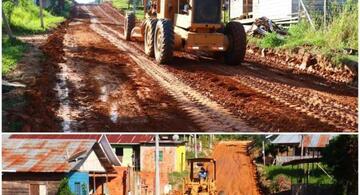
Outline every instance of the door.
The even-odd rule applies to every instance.
[[[40,195],[39,184],[30,184],[30,195]]]

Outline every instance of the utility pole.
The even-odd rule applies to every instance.
[[[195,158],[199,157],[198,156],[197,145],[197,136],[198,135],[194,134],[194,146]]]
[[[156,134],[155,137],[155,195],[160,195],[160,172],[159,168],[160,170],[159,163],[159,134]]]
[[[44,28],[43,13],[43,0],[39,0],[40,14],[41,28],[45,29]]]
[[[264,167],[266,164],[265,159],[266,161],[265,156],[265,141],[262,141],[262,148],[263,162]]]

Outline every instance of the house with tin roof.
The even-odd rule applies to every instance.
[[[96,190],[96,185],[101,185],[106,186],[111,177],[117,176],[114,166],[120,166],[121,164],[114,154],[109,149],[109,143],[106,147],[106,137],[100,137],[98,140],[94,139],[57,139],[22,137],[19,135],[13,135],[9,137],[3,137],[2,158],[2,194],[7,195],[20,194],[37,194],[41,195],[52,194],[56,194],[60,183],[64,178],[68,178],[68,184],[72,192],[77,195],[90,194]]]
[[[285,152],[278,151],[278,155],[276,157],[276,164],[281,164],[286,163],[290,161],[302,158],[303,159],[307,158],[308,159],[321,158],[321,154],[322,148],[324,148],[328,145],[330,140],[334,138],[335,135],[326,134],[310,134],[306,135],[298,134],[280,134],[275,137],[271,142],[273,144],[279,146],[286,147]]]

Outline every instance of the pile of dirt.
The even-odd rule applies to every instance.
[[[64,54],[62,41],[66,31],[69,21],[66,21],[59,25],[48,38],[47,40],[40,48],[45,55],[45,58],[41,64],[42,68],[41,76],[37,77],[35,84],[31,89],[27,90],[26,97],[28,104],[26,108],[26,115],[31,116],[25,122],[26,125],[23,127],[22,131],[53,131],[59,128],[54,121],[58,120],[55,115],[56,109],[58,106],[58,102],[54,101],[56,96],[53,88],[56,81],[56,77],[50,75],[55,75],[59,70],[57,63],[63,62],[63,56]]]
[[[346,64],[336,65],[327,57],[322,55],[309,52],[309,48],[299,48],[291,50],[287,50],[275,49],[267,48],[267,49],[258,47],[253,45],[247,45],[247,58],[251,61],[260,63],[268,66],[279,67],[283,69],[291,71],[295,74],[304,74],[313,75],[328,80],[329,82],[342,83],[353,85],[357,85],[357,76],[358,72],[357,68],[357,64],[351,64],[353,63]]]

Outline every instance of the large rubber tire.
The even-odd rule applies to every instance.
[[[246,37],[246,33],[244,28],[242,24],[238,22],[230,22],[226,25],[225,30],[225,35],[228,37],[229,41],[229,47],[225,53],[224,57],[225,59],[225,63],[229,65],[239,65],[244,61],[246,50],[247,41]]]
[[[171,60],[173,56],[174,42],[174,32],[173,25],[171,21],[166,19],[159,19],[157,22],[157,26],[156,24],[154,39],[155,37],[154,44],[154,53],[156,61],[160,64],[167,63]]]
[[[132,30],[135,26],[136,22],[136,18],[134,12],[127,12],[125,16],[124,29],[124,36],[126,41],[130,40],[131,32]]]
[[[154,39],[155,30],[157,22],[157,19],[147,19],[145,23],[144,38],[144,48],[145,54],[151,57],[154,57]]]

